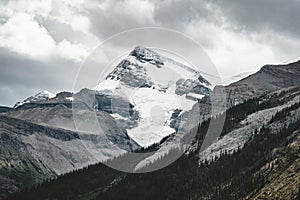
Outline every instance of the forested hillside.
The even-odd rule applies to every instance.
[[[10,199],[59,199],[144,199],[270,199],[295,199],[299,198],[300,164],[300,135],[299,102],[298,98],[299,92],[299,86],[248,100],[243,103],[229,109],[226,114],[225,127],[220,140],[243,125],[245,120],[260,115],[264,111],[275,110],[275,114],[270,117],[268,121],[262,121],[258,129],[251,130],[252,134],[245,143],[232,151],[227,150],[226,145],[219,155],[213,158],[201,159],[201,142],[206,133],[209,121],[218,120],[218,116],[202,122],[199,126],[195,141],[197,147],[190,150],[184,155],[167,167],[154,172],[139,174],[129,174],[116,171],[109,168],[102,164],[94,165],[67,175],[14,195]]]

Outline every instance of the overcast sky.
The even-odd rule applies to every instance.
[[[0,96],[0,105],[7,105],[11,106],[17,101],[21,100],[42,90],[48,90],[54,93],[65,90],[72,90],[74,79],[81,64],[93,49],[110,36],[129,29],[145,27],[163,27],[180,31],[198,42],[214,62],[220,74],[225,77],[244,72],[250,72],[258,70],[261,66],[268,63],[275,64],[294,61],[300,58],[300,0],[294,0],[195,0],[130,0],[126,1],[118,0],[0,0]]]

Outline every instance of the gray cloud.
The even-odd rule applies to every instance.
[[[235,26],[236,30],[240,30],[244,29],[248,31],[258,32],[271,31],[275,31],[281,33],[288,33],[298,38],[300,31],[300,21],[298,20],[300,17],[300,2],[297,0],[289,0],[285,1],[279,0],[232,0],[228,1],[218,0],[189,0],[185,1],[175,0],[158,1],[155,5],[154,17],[156,21],[166,26],[169,26],[175,28],[183,28],[186,24],[194,21],[203,20],[221,25],[223,23],[227,23],[233,26]]]
[[[178,29],[184,29],[185,25],[188,23],[199,20],[199,19],[217,22],[216,17],[214,13],[210,11],[210,6],[212,6],[211,2],[206,0],[189,0],[185,1],[175,0],[166,0],[164,1],[158,1],[155,5],[154,17],[157,22],[163,25]]]
[[[222,9],[223,15],[227,17],[230,23],[234,23],[241,26],[247,30],[257,32],[262,32],[268,30],[276,31],[278,33],[287,33],[292,35],[295,37],[299,37],[300,31],[300,21],[298,20],[300,17],[300,2],[297,0],[288,0],[284,1],[280,0],[239,0],[223,1],[219,0],[215,3]]]
[[[153,19],[152,7],[154,10],[154,5],[151,1],[137,0],[128,1],[122,0],[112,0],[108,1],[104,1],[105,6],[91,7],[87,9],[87,14],[92,24],[91,31],[95,34],[100,38],[105,39],[111,36],[120,32],[125,31],[129,29],[138,28],[148,26],[156,26],[156,25]]]
[[[90,49],[111,36],[125,30],[150,26],[170,28],[185,33],[202,45],[218,65],[221,71],[228,75],[255,69],[266,63],[277,63],[300,54],[300,23],[299,19],[300,2],[296,0],[232,0],[228,1],[218,0],[188,0],[184,1],[178,0],[157,0],[153,1],[147,0],[103,0],[99,1],[93,0],[88,0],[81,4],[77,4],[75,0],[65,1],[69,3],[65,6],[61,1],[53,2],[49,16],[37,11],[19,10],[11,15],[1,11],[9,4],[8,0],[0,6],[0,28],[18,12],[25,12],[34,18],[34,19],[56,43],[66,40],[71,43],[83,45],[86,49]],[[1,97],[0,104],[10,105],[42,90],[48,90],[52,92],[57,92],[63,90],[72,90],[73,83],[80,64],[59,55],[52,55],[48,57],[30,57],[14,52],[5,43],[0,49],[0,91]],[[127,43],[122,41],[114,44],[112,48],[118,49],[121,53]],[[88,25],[80,24],[76,16],[87,17]],[[95,74],[88,71],[83,77],[87,84],[91,84],[88,79]],[[136,40],[137,44],[141,37],[147,37],[147,35],[134,35],[127,40]],[[151,43],[156,44],[161,43],[162,38],[158,37]],[[175,42],[170,36],[167,41],[171,47]],[[190,51],[189,47],[182,45],[183,51]],[[92,68],[97,70],[98,63]],[[77,23],[83,26],[74,27]],[[0,34],[0,45],[2,39]],[[7,35],[3,34],[3,38]]]
[[[56,42],[62,41],[62,40],[66,39],[69,41],[83,40],[81,39],[85,37],[85,36],[82,32],[76,31],[75,32],[69,24],[64,24],[58,21],[46,18],[42,16],[36,16],[36,20],[38,21],[40,25],[46,28],[48,32]]]
[[[52,92],[57,92],[67,90],[72,91],[74,82],[79,65],[70,61],[62,59],[57,59],[45,62],[33,60],[26,57],[9,51],[9,50],[0,47],[0,64],[1,68],[0,79],[0,92],[1,94],[0,105],[7,105],[11,106],[16,102],[35,94],[43,90],[48,90]]]

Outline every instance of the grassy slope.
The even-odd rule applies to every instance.
[[[294,141],[286,147],[279,149],[275,150],[273,154],[279,154],[278,160],[277,158],[274,163],[277,163],[270,169],[265,171],[265,172],[269,179],[267,184],[262,188],[255,194],[250,198],[255,200],[264,199],[298,199],[300,183],[300,137],[298,132],[298,135]]]

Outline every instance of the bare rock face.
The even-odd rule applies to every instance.
[[[132,56],[134,56],[139,60],[143,62],[147,61],[157,65],[163,65],[165,60],[164,57],[163,57],[154,51],[150,49],[139,46],[138,46],[129,54]]]
[[[0,191],[10,192],[15,192],[22,188],[36,184],[46,179],[62,174],[122,155],[124,153],[133,151],[139,147],[127,134],[125,130],[107,113],[102,111],[92,110],[86,105],[84,105],[80,102],[74,103],[75,108],[73,110],[71,102],[66,102],[64,97],[33,103],[27,103],[16,109],[12,109],[0,114],[0,182],[3,182],[0,187]],[[76,116],[77,123],[74,122],[74,112]]]
[[[247,99],[280,89],[295,86],[300,85],[300,61],[285,65],[266,65],[261,68],[258,72],[247,77],[237,82],[233,83],[228,86],[226,86],[226,90],[228,95],[229,102],[229,106],[238,104],[242,102]]]
[[[60,104],[55,105],[52,107],[43,107],[41,103],[39,106],[25,109],[19,109],[13,110],[4,114],[4,116],[30,122],[51,128],[58,128],[74,132],[78,132],[80,138],[84,138],[87,135],[95,135],[95,137],[102,137],[107,138],[115,143],[115,145],[126,151],[131,151],[138,147],[128,136],[125,130],[117,124],[113,117],[111,117],[108,113],[100,111],[92,111],[88,109],[73,109],[69,108],[64,105]],[[74,123],[74,114],[76,114],[77,121],[81,123]],[[98,121],[92,120],[94,119]]]
[[[108,76],[107,79],[116,80],[120,80],[127,85],[131,87],[139,87],[143,86],[146,87],[150,87],[154,84],[147,75],[146,69],[132,60],[128,59],[123,59],[117,66]]]

